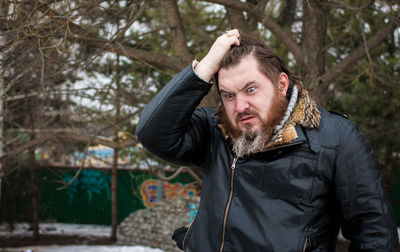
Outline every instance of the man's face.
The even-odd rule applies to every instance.
[[[281,105],[278,112],[276,104],[283,104],[287,101],[285,97],[288,85],[288,80],[285,74],[281,73],[278,78],[278,86],[280,90],[259,70],[257,61],[254,56],[250,55],[243,58],[238,64],[231,67],[220,69],[218,75],[219,88],[224,108],[227,116],[231,125],[235,131],[239,131],[248,135],[252,135],[252,133],[259,132],[265,125],[269,125],[272,118],[281,118],[284,112]]]

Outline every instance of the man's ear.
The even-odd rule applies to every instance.
[[[281,72],[278,77],[278,81],[277,81],[279,93],[282,97],[285,97],[289,86],[289,79],[287,75],[283,72]]]

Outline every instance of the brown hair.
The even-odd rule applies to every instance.
[[[287,69],[283,59],[275,53],[273,49],[268,45],[265,42],[260,36],[253,34],[246,33],[242,34],[241,32],[240,37],[240,46],[232,46],[230,50],[224,57],[221,63],[221,68],[225,68],[237,65],[243,57],[250,55],[254,55],[259,65],[260,71],[275,84],[277,84],[278,77],[281,72],[283,72],[288,76],[289,80],[289,85],[287,95],[286,94],[287,99],[291,99],[290,98],[294,84],[300,83],[300,79]],[[218,88],[218,71],[215,76],[215,80]],[[301,85],[298,86],[301,88]]]

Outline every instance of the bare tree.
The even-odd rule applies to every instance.
[[[159,89],[163,87],[174,74],[189,64],[194,59],[203,57],[216,37],[232,27],[240,28],[242,32],[257,32],[267,40],[289,63],[293,71],[299,75],[318,103],[324,106],[328,96],[338,93],[340,86],[364,75],[373,80],[379,80],[382,70],[375,62],[385,57],[387,52],[378,50],[392,38],[399,38],[399,1],[371,0],[359,5],[340,0],[245,0],[168,0],[104,1],[100,0],[72,1],[59,0],[55,1],[30,0],[26,1],[1,1],[0,16],[0,50],[1,54],[0,75],[4,116],[4,135],[5,153],[0,154],[1,162],[15,158],[20,154],[39,147],[63,146],[65,148],[52,148],[65,153],[78,148],[83,151],[82,145],[101,144],[114,148],[113,175],[116,171],[118,155],[124,148],[139,146],[133,133],[138,116],[143,107]],[[88,85],[84,88],[78,88],[77,84],[83,74],[87,82],[99,75],[109,80],[108,84]],[[204,99],[202,106],[216,105],[218,95],[215,91]],[[28,124],[24,118],[34,112],[37,116],[34,127]],[[112,224],[116,225],[116,197],[113,202]],[[198,175],[185,168],[177,168],[177,172],[189,172],[199,181]],[[118,138],[118,132],[122,132],[129,137],[125,139]],[[399,55],[399,48],[395,46],[391,55]],[[13,170],[3,166],[3,176]],[[111,193],[116,194],[116,176]],[[111,83],[117,83],[117,90],[113,90]],[[33,134],[35,138],[20,137]],[[85,104],[76,99],[86,100]],[[116,228],[110,236],[114,237]],[[386,87],[392,90],[398,87]]]

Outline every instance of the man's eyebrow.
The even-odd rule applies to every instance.
[[[247,82],[241,89],[241,91],[244,91],[246,89],[250,86],[258,82],[255,81],[254,80]]]
[[[222,89],[220,89],[219,92],[222,93],[232,93],[232,92]]]
[[[239,90],[243,91],[247,89],[248,87],[256,83],[258,83],[254,80],[248,82]],[[219,92],[222,93],[233,93],[233,91],[228,91],[222,88],[220,88]]]

